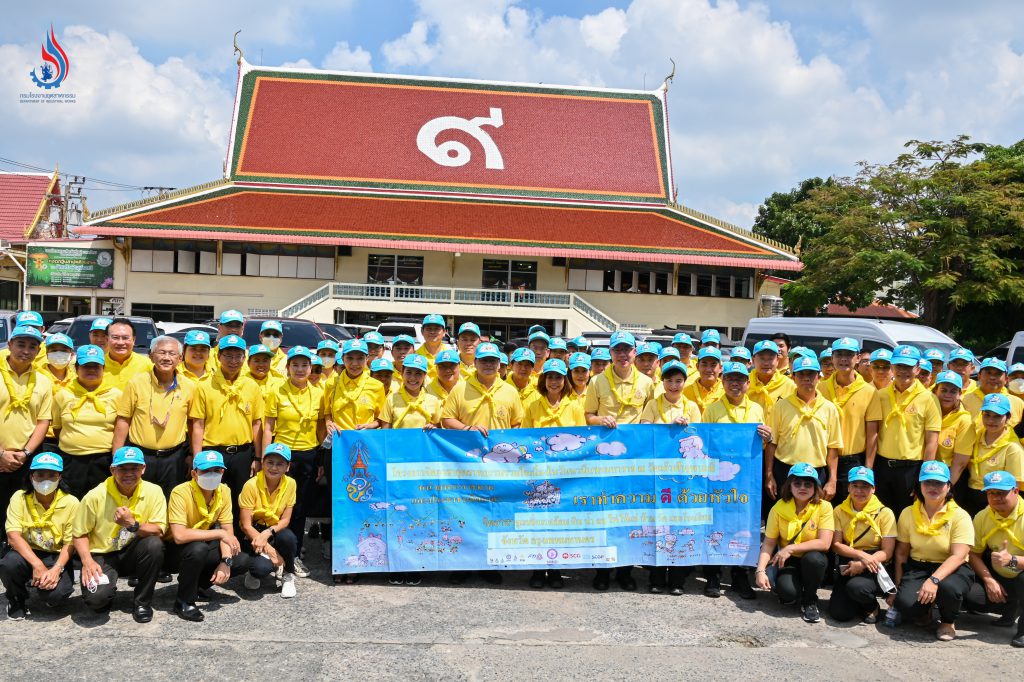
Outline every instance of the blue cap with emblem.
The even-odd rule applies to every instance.
[[[280,322],[276,320],[266,320],[261,324],[260,331],[261,335],[267,332],[276,332],[283,335],[283,328]]]
[[[386,343],[384,338],[378,331],[370,331],[363,335],[361,339],[366,345],[377,345],[382,346]]]
[[[466,322],[459,326],[458,335],[460,336],[464,333],[470,333],[478,337],[482,336],[481,335],[481,331],[479,327],[476,323],[472,322]]]
[[[314,355],[312,351],[308,347],[302,346],[292,346],[287,353],[287,360],[290,360],[296,357],[303,357],[312,360]]]
[[[883,348],[879,348],[871,353],[869,359],[871,363],[878,362],[882,362],[891,363],[892,357],[892,353],[890,350]]]
[[[684,332],[680,332],[675,334],[672,340],[672,345],[677,345],[677,344],[693,346],[693,341],[689,334]]]
[[[495,344],[488,342],[478,344],[475,356],[477,360],[487,359],[488,358],[500,359],[500,351]]]
[[[920,350],[913,346],[901,344],[894,349],[892,356],[891,363],[895,365],[910,366],[916,366],[921,358]]]
[[[738,346],[731,349],[730,359],[734,361],[739,360],[751,361],[752,357],[750,351],[746,348],[742,346]]]
[[[123,446],[116,450],[112,458],[111,466],[116,467],[124,465],[145,465],[145,459],[143,453],[138,447],[132,446]]]
[[[701,344],[714,343],[719,344],[721,340],[720,332],[716,329],[707,329],[702,332],[701,339]]]
[[[1007,491],[1015,489],[1017,485],[1015,476],[1009,472],[1000,470],[991,472],[985,475],[983,479],[983,493],[990,490]]]
[[[96,318],[92,323],[90,327],[90,331],[99,331],[106,332],[112,321],[110,318],[100,317],[102,318]]]
[[[774,341],[768,340],[763,340],[756,343],[753,350],[753,355],[757,355],[762,352],[769,352],[779,355],[779,347]]]
[[[609,348],[613,348],[620,345],[624,345],[635,348],[636,344],[636,340],[631,332],[619,330],[612,333],[609,340]]]
[[[839,350],[852,352],[856,353],[860,353],[860,343],[855,339],[851,337],[844,337],[837,339],[830,345],[833,352]]]
[[[17,338],[30,338],[40,342],[43,340],[42,334],[39,329],[32,326],[25,326],[24,325],[15,327],[10,336],[10,340],[13,340]]]
[[[42,327],[45,325],[41,314],[35,311],[21,311],[15,317],[15,326],[29,326]]]
[[[564,338],[558,337],[554,337],[550,339],[549,346],[551,350],[567,350],[567,344]]]
[[[415,347],[415,340],[410,335],[404,334],[399,334],[393,338],[392,343],[392,349],[396,345],[400,343],[405,343],[411,346]]]
[[[220,452],[213,450],[200,451],[194,458],[193,463],[193,469],[200,471],[205,471],[214,468],[225,468],[224,458]]]
[[[958,347],[950,352],[948,358],[948,362],[952,362],[958,360],[966,361],[970,363],[974,363],[976,359],[972,351],[962,347]]]
[[[874,486],[875,482],[874,474],[872,470],[863,466],[857,466],[849,470],[847,478],[849,483],[860,482],[868,483],[869,485]]]
[[[338,345],[335,341],[331,340],[323,340],[318,343],[316,347],[316,351],[327,350],[333,351],[337,353],[340,350]]]
[[[951,480],[948,466],[943,462],[939,460],[930,460],[922,463],[919,475],[919,482],[930,481],[937,481],[947,483]]]
[[[819,360],[812,355],[801,355],[794,360],[792,364],[792,372],[796,373],[798,372],[807,371],[820,372],[821,370]]]
[[[571,370],[582,367],[589,370],[591,366],[591,357],[585,353],[578,352],[570,355],[568,366],[569,370]]]
[[[268,355],[273,356],[275,353],[266,346],[262,344],[255,344],[250,346],[248,350],[250,358],[260,355]]]
[[[647,342],[643,342],[638,345],[637,350],[637,356],[648,354],[659,355],[659,350],[654,343]]]
[[[183,345],[187,347],[190,346],[202,346],[211,347],[211,342],[209,334],[207,332],[200,330],[191,330],[185,334]]]
[[[984,369],[994,369],[1002,373],[1007,373],[1007,365],[1003,360],[996,358],[990,357],[983,360],[979,367],[979,372]]]
[[[435,325],[443,327],[445,326],[445,320],[443,316],[434,312],[429,314],[425,315],[422,322],[422,326]]]
[[[698,353],[698,361],[708,358],[711,358],[720,362],[722,361],[722,352],[716,347],[702,347]]]
[[[234,323],[244,323],[244,316],[240,311],[232,309],[221,312],[218,320],[219,324],[224,325]]]
[[[611,359],[610,353],[608,347],[598,347],[593,349],[591,353],[591,357],[592,361],[610,361]]]
[[[458,352],[453,349],[442,349],[435,357],[435,365],[448,363],[455,364],[460,364],[460,358]]]
[[[388,372],[394,372],[394,367],[392,361],[385,358],[377,358],[370,363],[370,372],[379,372],[383,371]]]
[[[218,343],[218,350],[223,351],[229,349],[239,349],[243,351],[247,349],[245,342],[239,335],[229,335],[220,339]]]
[[[559,359],[550,359],[545,362],[542,367],[541,374],[545,374],[551,372],[564,376],[567,374],[567,368],[565,362]]]
[[[728,362],[723,365],[722,375],[724,376],[730,374],[740,374],[749,377],[749,369],[744,364],[736,362]]]
[[[426,372],[429,370],[429,364],[426,358],[420,354],[411,353],[405,357],[402,363],[403,369],[414,369]]]
[[[48,348],[55,346],[65,346],[71,349],[74,349],[74,345],[72,339],[68,336],[62,333],[55,333],[46,338],[45,345]]]
[[[981,407],[981,411],[985,411],[1000,415],[1007,415],[1011,413],[1011,405],[1009,397],[1003,394],[993,393],[985,396]]]
[[[524,361],[532,364],[536,364],[536,357],[534,352],[528,348],[522,347],[514,350],[510,359],[512,363]]]
[[[61,456],[53,453],[46,452],[35,455],[29,467],[30,471],[45,470],[59,472],[63,472],[63,464]]]
[[[105,356],[103,350],[98,346],[89,344],[89,345],[80,346],[76,351],[76,364],[80,365],[93,364],[105,365]]]
[[[801,462],[793,465],[789,470],[788,477],[803,478],[812,479],[820,483],[818,473],[814,467],[807,463]]]
[[[362,339],[350,339],[345,341],[342,347],[342,354],[344,355],[352,352],[356,352],[364,354],[368,354],[368,350],[367,343]]]
[[[963,386],[963,382],[960,375],[951,371],[943,371],[938,374],[935,382],[936,386],[944,383],[953,385],[958,389],[962,390]]]
[[[268,444],[264,451],[264,457],[274,455],[282,457],[286,462],[290,462],[292,458],[291,448],[287,445],[279,442]]]

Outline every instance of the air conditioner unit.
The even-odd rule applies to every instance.
[[[784,308],[783,299],[779,296],[763,295],[760,297],[759,316],[764,317],[779,317],[783,316]]]

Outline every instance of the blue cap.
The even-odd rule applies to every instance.
[[[507,354],[503,352],[501,352],[499,358],[499,364],[508,366],[509,362],[509,358]]]
[[[211,347],[210,335],[206,332],[201,330],[191,330],[185,334],[183,345],[186,346],[202,346]]]
[[[981,411],[986,411],[1001,415],[1006,415],[1011,413],[1011,404],[1008,396],[1000,393],[993,393],[985,396],[981,407]]]
[[[283,330],[282,326],[280,322],[276,320],[265,320],[261,325],[259,334],[260,333],[261,335],[265,332],[271,331],[283,334]]]
[[[636,344],[635,337],[629,332],[620,330],[612,333],[609,340],[609,349],[619,345],[626,345],[635,348]]]
[[[323,359],[316,355],[313,355],[311,359],[311,364],[314,366],[318,366],[323,367]]]
[[[95,345],[90,344],[79,347],[76,351],[76,365],[95,364],[105,365],[105,357],[103,349]]]
[[[110,318],[101,317],[94,319],[90,327],[90,331],[101,331],[106,332],[112,321]]]
[[[59,345],[67,346],[69,348],[74,349],[74,344],[71,338],[65,334],[61,333],[55,333],[46,338],[45,345],[48,348],[52,346]]]
[[[411,353],[405,357],[402,364],[403,369],[416,369],[425,372],[429,371],[429,364],[427,360],[424,356],[415,353]]]
[[[795,346],[789,350],[788,355],[791,359],[796,356],[807,355],[815,355],[809,348],[802,346]]]
[[[213,450],[206,450],[198,453],[193,460],[193,470],[203,471],[214,468],[225,468],[224,458],[220,452]]]
[[[522,347],[514,350],[510,358],[511,362],[514,363],[524,361],[534,364],[536,363],[536,357],[534,352],[528,348]]]
[[[282,457],[285,461],[290,462],[292,458],[291,448],[287,445],[279,442],[268,444],[264,451],[264,457],[271,455],[276,455]]]
[[[303,357],[312,361],[314,354],[307,346],[292,346],[287,353],[286,359],[289,360],[295,357]]]
[[[659,360],[664,361],[668,358],[669,359],[680,360],[680,355],[678,350],[670,346],[662,349],[659,355]]]
[[[571,343],[579,348],[589,348],[591,344],[589,340],[584,336],[580,335],[572,339]]]
[[[486,342],[478,345],[476,349],[475,357],[478,359],[494,358],[500,360],[500,351],[496,345],[490,342]]]
[[[145,465],[145,459],[143,453],[138,447],[132,446],[123,446],[116,450],[112,458],[111,466],[117,467],[118,466],[130,464]]]
[[[370,372],[377,372],[381,371],[392,372],[394,371],[394,366],[392,361],[385,358],[377,358],[370,363]]]
[[[61,456],[49,452],[45,452],[36,455],[32,460],[30,466],[30,471],[45,470],[59,472],[63,472],[63,464]]]
[[[399,343],[406,343],[414,347],[415,347],[415,340],[409,335],[405,334],[401,334],[394,337],[392,341],[392,348]]]
[[[734,361],[738,359],[742,359],[747,361],[751,361],[752,357],[750,351],[746,348],[742,346],[738,346],[731,349],[730,359]]]
[[[221,338],[218,343],[218,349],[221,351],[228,349],[239,349],[244,352],[247,348],[244,340],[240,336],[232,334]]]
[[[1007,373],[1007,366],[1005,362],[997,358],[990,357],[983,360],[979,367],[979,371],[986,368],[995,369],[1002,373]]]
[[[807,463],[801,462],[792,466],[789,470],[788,477],[807,478],[814,480],[820,484],[818,473],[814,467]]]
[[[962,347],[958,347],[950,352],[948,358],[948,362],[951,362],[955,360],[964,360],[971,363],[975,362],[976,359],[973,353],[968,349]]]
[[[434,358],[435,365],[444,363],[459,364],[461,361],[460,357],[457,351],[453,349],[443,349]]]
[[[527,332],[528,336],[538,331],[546,331],[545,326],[538,324],[530,326]]]
[[[542,340],[550,346],[551,341],[551,337],[547,333],[543,331],[537,331],[530,334],[528,338],[528,342],[532,342],[536,340]]]
[[[848,351],[856,353],[859,353],[861,349],[860,343],[855,339],[851,337],[843,337],[835,340],[831,345],[831,349],[834,351],[839,350]]]
[[[638,345],[637,350],[637,355],[652,354],[658,357],[659,353],[659,349],[655,344],[647,342],[643,342]]]
[[[564,338],[558,337],[553,337],[550,341],[549,346],[551,350],[567,350],[567,344]]]
[[[338,345],[335,341],[331,340],[323,340],[318,343],[316,347],[316,351],[327,350],[334,351],[336,354],[340,350]]]
[[[42,342],[43,338],[42,334],[39,329],[31,326],[16,326],[10,336],[10,340],[13,340],[17,338],[30,338]]]
[[[912,366],[916,366],[921,358],[920,350],[913,346],[900,344],[893,351],[891,363],[895,365]]]
[[[821,372],[820,364],[817,358],[812,355],[799,355],[792,363],[791,368],[793,373],[805,371]]]
[[[710,343],[720,343],[721,341],[720,332],[716,329],[709,329],[703,331],[701,337],[701,344]]]
[[[819,353],[819,360],[832,357],[833,349],[830,347],[826,348]]]
[[[688,376],[687,366],[678,360],[670,360],[661,367],[661,371],[662,377],[674,370],[678,370],[683,373],[684,377]]]
[[[609,349],[606,347],[597,347],[592,350],[591,355],[591,360],[604,361],[609,361],[610,363],[611,358]]]
[[[995,490],[1006,491],[1012,490],[1016,488],[1017,484],[1015,476],[1009,472],[1005,471],[994,471],[985,475],[983,479],[983,491]]]
[[[570,355],[569,358],[568,368],[571,370],[581,367],[583,367],[589,370],[591,366],[591,358],[588,354],[578,352]]]
[[[368,350],[367,343],[362,339],[350,339],[345,341],[342,347],[342,356],[351,352],[357,352],[365,354],[368,354]]]
[[[709,357],[715,359],[720,362],[722,361],[722,353],[717,347],[702,347],[698,352],[698,361]]]
[[[424,316],[422,322],[422,326],[433,325],[444,327],[445,325],[445,320],[443,316],[435,313],[431,313]]]
[[[262,344],[255,344],[250,346],[248,350],[250,359],[251,358],[258,355],[269,355],[273,356],[275,353],[266,346]]]
[[[457,336],[467,332],[476,335],[477,337],[481,336],[481,331],[479,327],[476,323],[472,322],[466,322],[459,326]]]
[[[749,377],[749,369],[743,363],[735,362],[728,362],[723,365],[722,375],[733,374],[741,374]]]
[[[46,326],[40,313],[33,311],[23,311],[16,314],[15,319],[15,326],[32,326],[41,327]]]
[[[937,481],[949,483],[950,479],[950,472],[948,466],[943,462],[939,460],[930,460],[922,463],[919,475],[919,482],[930,481]]]
[[[1014,374],[1020,372],[1024,373],[1024,363],[1013,363],[1008,369],[1008,374]]]
[[[240,311],[232,309],[221,312],[218,320],[219,324],[224,325],[234,323],[244,323],[244,316]]]
[[[962,391],[963,385],[962,377],[957,373],[950,371],[942,371],[937,375],[935,383],[937,385],[941,383],[947,383],[953,385]]]
[[[753,350],[753,355],[756,355],[762,352],[769,352],[779,355],[779,347],[774,341],[768,340],[763,340],[756,343]]]
[[[931,362],[927,359],[921,358],[918,363],[918,367],[924,370],[925,372],[930,373],[933,367]]]
[[[566,363],[559,359],[550,359],[545,362],[542,367],[541,374],[545,374],[549,372],[553,372],[562,376],[566,376],[567,372]]]
[[[859,482],[867,483],[872,486],[876,485],[873,470],[863,466],[857,466],[849,470],[847,478],[848,483]]]
[[[693,341],[689,334],[683,332],[675,334],[672,340],[672,345],[683,344],[693,346]]]
[[[386,343],[384,338],[378,331],[370,331],[363,335],[361,339],[366,345],[378,345],[382,346]]]
[[[945,355],[942,350],[932,348],[924,350],[923,357],[934,363],[944,364],[945,360]]]
[[[873,363],[877,361],[891,363],[892,359],[892,352],[884,348],[879,348],[872,352],[869,357],[869,361]]]

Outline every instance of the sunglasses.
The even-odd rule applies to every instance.
[[[791,486],[795,488],[800,488],[809,487],[811,488],[815,487],[815,481],[810,479],[802,478],[794,478],[791,483]]]

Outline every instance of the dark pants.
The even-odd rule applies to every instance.
[[[995,613],[1017,619],[1016,635],[1024,634],[1024,572],[1020,573],[1014,578],[1006,578],[991,570],[991,561],[987,551],[984,560],[989,567],[993,576],[1005,590],[1007,595],[1006,602],[1001,604],[989,601],[983,584],[979,581],[974,584],[965,598],[966,607],[973,610]]]
[[[187,458],[190,452],[186,441],[173,448],[162,450],[155,450],[138,446],[145,456],[146,469],[142,478],[159,486],[163,491],[165,497],[169,498],[174,487],[188,480]]]
[[[205,448],[221,453],[225,462],[225,472],[222,480],[230,489],[232,497],[232,508],[238,510],[238,498],[244,485],[252,476],[251,472],[254,455],[254,446],[251,442],[243,445],[235,446],[212,446]]]
[[[833,505],[837,506],[848,497],[848,476],[849,472],[852,468],[864,465],[865,454],[862,452],[856,454],[840,456],[838,460],[836,488],[836,493],[833,499]]]
[[[88,607],[96,611],[101,611],[110,607],[116,593],[116,585],[119,574],[134,576],[139,580],[135,588],[133,602],[134,606],[151,606],[152,599],[158,573],[162,566],[164,555],[164,544],[160,537],[148,536],[143,538],[137,538],[122,550],[105,554],[92,553],[92,558],[98,563],[110,582],[105,585],[98,585],[94,593],[83,585],[82,590],[83,600]]]
[[[899,584],[894,605],[906,620],[908,615],[919,616],[931,606],[918,603],[917,594],[921,587],[941,564],[915,561],[911,559],[904,566],[902,578]],[[941,623],[954,624],[961,607],[961,603],[968,593],[974,580],[973,570],[965,563],[938,584],[935,603],[938,607]]]
[[[222,559],[220,541],[213,541],[197,541],[181,544],[171,542],[165,543],[165,553],[164,568],[169,572],[178,572],[177,599],[193,605],[197,598],[199,589],[211,587],[213,574]],[[248,556],[243,553],[234,557],[230,571],[232,576],[243,574],[248,568]]]
[[[290,573],[294,572],[294,561],[297,554],[297,538],[289,528],[285,528],[276,534],[269,542],[284,561],[284,571]],[[260,578],[270,575],[275,569],[273,563],[264,556],[255,554],[249,539],[245,537],[241,539],[242,550],[248,557],[248,570],[251,575]],[[265,528],[254,524],[254,528],[262,532]]]
[[[60,454],[63,460],[63,470],[62,477],[72,495],[81,500],[86,493],[102,483],[111,476],[110,468],[112,457],[110,452],[97,453],[86,455],[69,455],[62,452]]]
[[[833,585],[829,606],[829,613],[836,621],[848,621],[856,619],[861,619],[878,609],[877,597],[882,594],[877,581],[876,574],[866,571],[858,575],[849,577],[838,574]]]
[[[686,579],[692,571],[692,567],[682,566],[651,566],[647,567],[650,572],[650,586],[655,587],[674,589],[683,587]]]
[[[6,537],[5,529],[6,525],[7,510],[11,499],[14,494],[23,488],[28,472],[29,461],[27,461],[17,470],[10,472],[0,472],[0,532]]]
[[[716,565],[706,565],[701,567],[702,574],[709,586],[714,585],[720,585],[722,566]],[[745,566],[729,566],[733,586],[739,581],[745,581],[749,586],[749,579],[747,574],[748,568]]]
[[[965,485],[962,492],[957,499],[958,504],[968,512],[972,518],[988,506],[987,494],[980,490],[975,489]],[[967,478],[967,473],[965,472],[962,478]]]
[[[32,577],[33,571],[28,561],[17,552],[12,549],[0,561],[0,581],[5,586],[8,602],[24,604],[28,596],[28,584]],[[44,598],[46,605],[54,608],[69,598],[73,592],[73,570],[67,565],[56,586],[53,590],[39,590],[40,595]],[[34,553],[44,564],[47,568],[51,568],[59,557],[58,553],[44,551],[33,549]]]
[[[318,462],[318,448],[309,450],[293,450],[291,464],[288,475],[296,480],[296,503],[293,509],[289,527],[297,541],[297,554],[301,554],[305,532],[306,520],[314,502],[316,491],[316,478]]]
[[[816,551],[806,552],[802,557],[790,557],[782,568],[778,572],[774,589],[784,603],[798,602],[802,606],[818,603],[817,592],[823,583],[828,561],[824,553]]]
[[[877,454],[873,467],[876,484],[876,495],[883,504],[892,510],[898,520],[901,511],[913,503],[912,495],[917,485],[919,473],[922,462],[918,460],[901,460],[889,459]]]
[[[616,580],[630,578],[632,573],[632,566],[621,566],[615,569],[615,574]],[[596,576],[601,577],[610,578],[613,569],[607,568],[596,568]]]

